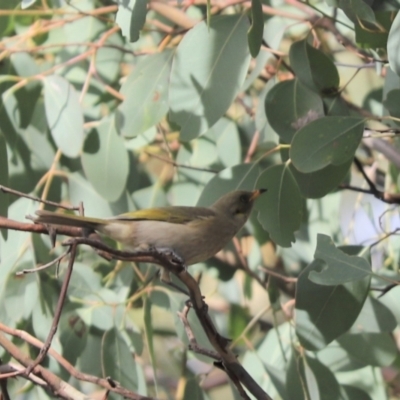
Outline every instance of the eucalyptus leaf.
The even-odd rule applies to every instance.
[[[211,179],[204,189],[197,204],[199,206],[209,206],[225,194],[231,191],[238,190],[253,190],[255,186],[256,181],[259,176],[259,168],[257,164],[247,163],[249,164],[241,164],[237,165],[232,168],[228,168],[222,171]]]
[[[327,235],[319,234],[317,240],[317,247],[314,255],[315,259],[323,261],[326,264],[322,264],[322,270],[318,272],[316,271],[311,271],[308,278],[315,283],[322,285],[336,285],[359,280],[372,275],[371,265],[363,258],[356,256],[349,256],[342,251],[336,248],[331,238]]]
[[[388,58],[390,67],[399,77],[400,75],[400,13],[397,14],[391,26],[388,38],[387,47]]]
[[[324,168],[329,165],[338,166],[347,162],[353,158],[356,150],[362,138],[364,127],[364,119],[356,117],[322,117],[311,122],[299,130],[294,136],[290,150],[290,157],[294,165],[300,172],[307,173],[315,172]]]
[[[4,136],[0,130],[0,185],[8,187],[9,176],[8,171],[8,159],[7,148]],[[7,218],[8,213],[9,197],[8,193],[6,193],[0,190],[0,215]],[[1,233],[5,241],[7,238],[8,230],[1,229]]]
[[[63,154],[69,157],[77,157],[81,151],[84,137],[83,124],[83,116],[78,95],[72,85],[62,77],[57,75],[51,75],[44,78],[44,90],[45,108],[47,120],[52,136],[56,144]]]
[[[330,94],[337,92],[339,85],[339,74],[333,62],[324,53],[308,44],[307,40],[302,40],[292,44],[289,55],[292,68],[293,68],[297,78],[310,89],[317,92],[317,93]]]
[[[299,229],[302,220],[303,206],[303,201],[298,187],[289,165],[276,165],[266,169],[260,176],[257,182],[257,187],[269,190],[256,204],[256,208],[259,212],[258,220],[269,233],[271,237],[275,242],[284,247],[290,247],[291,243],[295,241],[294,232]]]
[[[88,179],[99,194],[108,201],[116,201],[122,194],[125,189],[129,171],[129,158],[122,139],[117,133],[114,125],[112,119],[105,119],[99,126],[88,135],[85,141],[84,151],[81,158],[83,168]]]
[[[321,170],[309,173],[302,173],[295,168],[293,164],[289,165],[302,195],[307,198],[314,198],[312,199],[320,198],[337,188],[339,184],[343,181],[348,174],[353,160],[349,160],[348,162],[338,166],[329,165],[322,169]]]
[[[206,22],[201,22],[189,31],[180,43],[174,56],[170,80],[169,95],[170,112],[169,118],[181,128],[180,140],[188,141],[206,132],[226,111],[236,96],[244,81],[249,63],[250,58],[246,41],[246,32],[248,28],[247,20],[244,15],[214,16],[208,29]]]
[[[265,111],[268,121],[272,127],[278,134],[283,141],[290,143],[296,131],[309,122],[324,115],[324,111],[322,99],[314,92],[309,89],[297,79],[277,83],[268,93],[265,100]]]
[[[104,373],[119,382],[124,387],[130,390],[137,391],[138,379],[137,369],[134,357],[122,336],[115,328],[105,333],[104,339],[102,342],[101,363],[104,367]]]
[[[310,280],[309,276],[317,271],[324,265],[323,261],[316,259],[308,267],[303,270],[298,279],[296,294],[296,305],[295,322],[296,332],[302,345],[307,349],[312,350],[322,349],[339,336],[348,331],[355,322],[362,308],[369,289],[369,284],[370,280],[369,276],[365,277],[354,282],[345,283],[331,286],[317,284]]]
[[[355,359],[365,365],[367,365],[383,367],[391,365],[394,361],[398,353],[396,345],[392,337],[389,333],[364,333],[362,334],[346,334],[339,338],[338,341],[343,348]]]
[[[122,86],[121,91],[125,98],[118,108],[115,115],[115,122],[118,130],[125,138],[131,138],[143,133],[160,122],[167,112],[168,108],[167,99],[168,82],[172,59],[173,52],[166,50],[163,52],[143,57],[133,69]]]
[[[252,22],[248,32],[248,42],[251,56],[255,58],[258,54],[262,43],[264,26],[263,15],[261,0],[251,0],[251,16]]]

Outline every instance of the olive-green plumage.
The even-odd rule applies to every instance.
[[[90,229],[106,235],[119,242],[131,249],[143,248],[151,246],[161,250],[172,250],[184,260],[187,266],[203,261],[213,256],[227,244],[243,226],[247,220],[253,207],[254,201],[265,189],[250,191],[236,191],[228,193],[222,197],[210,207],[190,207],[176,206],[145,209],[124,214],[108,219],[101,219],[44,211],[37,211],[36,223],[72,226]]]

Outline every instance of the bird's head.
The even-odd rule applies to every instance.
[[[262,193],[266,192],[266,189],[257,189],[253,191],[235,191],[228,193],[222,197],[210,207],[219,212],[226,214],[231,218],[233,217],[233,221],[238,225],[243,225],[247,220],[252,210],[255,201]]]

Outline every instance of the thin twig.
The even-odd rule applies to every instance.
[[[24,275],[25,274],[38,272],[48,268],[60,262],[62,258],[63,258],[70,253],[70,247],[69,249],[59,256],[53,260],[46,264],[30,269],[25,269],[21,271],[16,272],[16,276]]]
[[[44,200],[38,197],[29,195],[7,187],[0,185],[0,190],[5,193],[9,193],[15,195],[19,197],[23,197],[38,202],[48,205],[69,210],[78,210],[78,208],[77,207],[69,206],[62,205],[62,204],[46,200]]]
[[[274,271],[269,268],[263,267],[259,267],[259,269],[267,274],[272,276],[285,282],[286,283],[297,283],[297,280],[299,279],[292,277],[288,277]]]
[[[67,269],[61,289],[53,319],[51,328],[47,338],[37,357],[32,364],[28,366],[26,370],[26,374],[29,375],[33,371],[36,366],[42,362],[46,355],[51,345],[54,336],[57,330],[62,311],[66,296],[75,260],[77,248],[77,244],[73,243],[71,246],[70,251],[71,254]]]
[[[144,153],[151,157],[157,158],[158,159],[164,162],[172,165],[178,168],[184,168],[194,170],[207,172],[214,173],[219,173],[220,171],[212,169],[197,167],[196,167],[180,164],[171,159],[165,158],[150,152],[146,151],[144,151]]]
[[[49,348],[48,354],[52,357],[72,376],[78,380],[92,383],[119,394],[126,398],[137,400],[152,400],[152,398],[144,396],[141,396],[124,388],[118,383],[109,380],[111,379],[101,378],[80,372],[61,355],[52,348]],[[21,339],[39,349],[43,347],[44,343],[24,330],[14,329],[0,323],[0,331]],[[20,375],[24,375],[23,373],[25,369],[15,368],[18,374],[18,370]],[[28,380],[32,377],[33,381],[37,384],[36,380],[37,378],[31,374],[29,377],[25,376]],[[3,371],[1,371],[1,376],[3,375]],[[44,381],[41,386],[45,383]]]

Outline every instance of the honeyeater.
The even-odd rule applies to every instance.
[[[186,265],[190,265],[206,260],[214,255],[224,247],[236,234],[243,226],[249,217],[256,199],[267,190],[261,189],[250,191],[233,191],[226,194],[209,207],[198,207],[172,206],[146,209],[130,212],[106,219],[101,219],[47,211],[37,211],[35,222],[45,224],[71,226],[89,229],[105,235],[120,243],[130,249],[142,249],[148,247],[153,247],[161,251],[170,250],[182,258]]]

